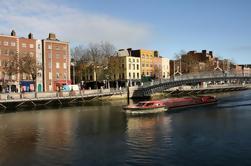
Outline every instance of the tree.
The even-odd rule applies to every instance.
[[[31,56],[33,55],[22,53],[24,54],[20,54],[19,59],[19,70],[20,74],[26,74],[31,77],[34,83],[34,88],[36,92],[36,80],[38,72],[38,71],[42,69],[42,65],[37,63],[36,60],[35,56]]]
[[[10,81],[11,81],[12,77],[12,76],[16,75],[19,71],[19,67],[18,60],[19,62],[18,55],[16,54],[12,54],[14,55],[9,55],[9,59],[4,61],[3,61],[4,77],[4,79],[6,74],[7,75],[9,79],[7,80]],[[4,86],[7,86],[7,83],[5,82],[5,78],[4,80]]]
[[[109,63],[108,65],[109,58],[115,54],[115,48],[111,43],[107,42],[102,42],[98,43],[91,43],[86,47],[82,46],[78,46],[71,50],[73,57],[73,59],[76,65],[75,67],[77,75],[77,80],[82,80],[83,76],[84,73],[88,71],[88,72],[93,71],[93,78],[95,81],[107,79],[107,75],[110,73],[108,71],[109,67]]]

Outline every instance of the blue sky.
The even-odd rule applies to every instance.
[[[251,55],[251,1],[247,0],[146,0],[129,0],[125,1],[119,0],[89,0],[79,1],[75,0],[51,1],[46,0],[40,1],[25,0],[21,1],[13,0],[6,2],[0,2],[4,9],[0,14],[1,33],[9,33],[10,29],[15,29],[21,35],[26,35],[31,31],[39,38],[46,38],[49,32],[54,32],[58,34],[58,38],[69,41],[74,46],[80,44],[86,44],[90,42],[109,41],[114,44],[117,48],[125,48],[132,47],[133,49],[142,48],[159,50],[160,54],[166,57],[171,58],[182,50],[195,50],[199,51],[203,49],[212,50],[218,56],[232,59],[238,63],[251,63],[250,53]],[[18,2],[16,6],[11,6],[14,2]]]

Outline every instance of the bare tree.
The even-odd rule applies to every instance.
[[[109,57],[114,55],[115,53],[115,48],[111,43],[107,42],[101,42],[99,43],[90,43],[87,47],[79,46],[73,49],[72,52],[73,59],[76,65],[77,80],[82,80],[84,72],[89,71],[87,72],[93,71],[93,77],[95,81],[97,81],[103,79],[107,79],[109,65],[108,67],[108,61]]]
[[[19,69],[20,73],[27,74],[29,76],[31,76],[32,80],[34,83],[34,88],[36,92],[36,80],[38,72],[38,71],[42,69],[42,65],[37,63],[36,60],[35,56],[29,55],[31,54],[27,54],[23,53],[25,54],[20,54],[19,59]]]
[[[8,60],[3,61],[4,77],[5,79],[5,75],[7,75],[9,79],[7,80],[10,81],[12,80],[12,76],[16,75],[19,71],[19,67],[18,60],[19,62],[18,55],[16,54],[12,55],[10,55]],[[6,83],[4,78],[4,86],[7,86],[7,81]]]

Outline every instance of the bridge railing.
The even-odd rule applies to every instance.
[[[251,74],[243,73],[225,72],[201,72],[203,73],[189,74],[185,74],[177,76],[176,76],[172,79],[159,80],[155,80],[150,82],[145,82],[143,86],[141,86],[141,88],[145,88],[150,86],[157,85],[162,83],[166,83],[170,82],[186,80],[196,79],[211,78],[233,77],[251,77]]]

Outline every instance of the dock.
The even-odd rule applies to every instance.
[[[122,95],[128,92],[124,89],[119,90],[113,89],[98,89],[96,90],[77,91],[69,92],[43,92],[37,93],[33,92],[21,93],[10,93],[0,94],[1,99],[0,100],[0,110],[19,109],[17,108],[26,107],[37,107],[41,106],[58,105],[67,105],[72,104],[81,103],[95,99],[102,97],[117,95]]]

